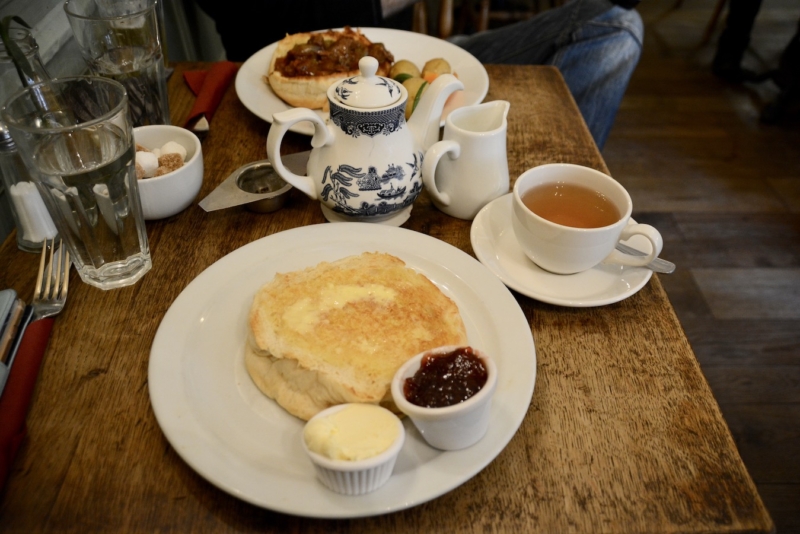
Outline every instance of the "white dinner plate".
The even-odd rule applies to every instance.
[[[418,33],[392,29],[374,28],[360,28],[363,34],[373,42],[383,43],[387,50],[392,53],[396,61],[403,59],[410,60],[421,68],[428,60],[441,57],[448,61],[459,79],[463,82],[465,89],[456,93],[448,100],[443,112],[441,125],[450,112],[460,107],[481,103],[488,91],[489,79],[484,66],[473,56],[463,49],[444,40]],[[245,107],[257,116],[271,123],[273,114],[292,108],[273,92],[265,78],[273,54],[278,44],[273,43],[251,56],[240,68],[235,79],[235,87],[238,97]],[[290,130],[307,135],[313,135],[313,127],[309,121],[294,125]],[[316,110],[320,117],[324,118],[322,111]]]
[[[602,264],[583,272],[571,275],[559,275],[541,269],[527,257],[517,243],[511,223],[513,194],[509,193],[489,203],[476,216],[471,227],[471,242],[476,256],[485,265],[508,287],[522,294],[543,302],[568,307],[590,307],[611,304],[629,297],[639,291],[651,278],[653,272],[647,268]],[[648,253],[652,248],[649,241],[641,236],[635,236],[623,243]]]
[[[536,374],[536,356],[530,326],[514,297],[498,279],[475,259],[447,243],[407,229],[360,223],[328,223],[289,230],[257,240],[221,258],[192,281],[173,303],[160,324],[152,346],[148,374],[151,404],[164,434],[180,456],[204,478],[230,494],[258,506],[293,515],[328,518],[349,518],[387,513],[418,505],[448,492],[473,477],[503,450],[522,422],[532,398]],[[297,270],[367,251],[392,253],[429,278],[458,305],[466,327],[470,345],[485,351],[498,363],[499,379],[492,406],[492,420],[487,434],[476,445],[460,451],[442,452],[428,446],[409,421],[405,421],[407,438],[389,482],[376,491],[359,497],[345,496],[329,491],[315,477],[314,468],[301,449],[303,421],[291,416],[256,388],[245,369],[244,360],[248,313],[255,292],[278,273]]]

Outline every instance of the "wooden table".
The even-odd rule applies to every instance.
[[[74,271],[67,306],[56,321],[28,419],[29,432],[0,503],[0,532],[68,531],[293,532],[767,532],[774,528],[657,276],[636,295],[616,305],[585,309],[555,307],[515,294],[531,326],[537,348],[538,376],[532,404],[517,434],[503,452],[477,476],[442,497],[406,511],[371,518],[331,521],[291,517],[255,507],[217,489],[186,465],[167,442],[151,410],[147,384],[148,355],[156,331],[168,307],[193,278],[218,259],[248,242],[283,230],[324,221],[318,205],[294,190],[285,208],[272,214],[254,214],[239,208],[207,213],[195,205],[171,219],[147,223],[154,268],[134,287],[104,292],[81,283]],[[546,67],[487,66],[492,84],[486,100],[509,100],[508,157],[512,178],[538,164],[567,161],[608,172],[557,69]],[[231,85],[214,118],[211,132],[204,142],[205,180],[198,202],[241,164],[263,158],[269,125],[242,107]],[[405,228],[433,235],[471,254],[468,222],[453,219],[436,210],[423,192]],[[0,287],[12,287],[28,299],[32,294],[38,256],[17,251],[13,233],[0,248]],[[179,64],[169,86],[174,124],[182,124],[195,99],[183,82],[182,71],[208,65]],[[292,133],[285,142],[292,151],[307,147],[309,139]]]

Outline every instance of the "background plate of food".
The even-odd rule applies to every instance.
[[[447,103],[444,110],[441,125],[450,112],[457,108],[482,102],[488,92],[489,84],[488,74],[482,64],[472,55],[459,47],[441,39],[422,34],[394,29],[372,28],[357,29],[373,43],[382,43],[393,56],[395,61],[406,60],[413,62],[420,70],[428,60],[443,58],[449,63],[456,76],[463,82],[465,89],[454,94]],[[247,60],[238,71],[235,82],[235,87],[238,97],[245,107],[257,116],[271,123],[273,114],[290,109],[292,107],[275,94],[266,79],[271,61],[279,43],[274,43],[262,49]],[[308,135],[313,135],[313,126],[308,122],[295,125],[291,130]],[[322,118],[323,110],[317,110]]]
[[[298,516],[326,518],[350,518],[383,514],[413,507],[450,491],[472,478],[497,457],[515,435],[530,406],[536,377],[536,354],[529,324],[513,295],[486,267],[464,252],[440,240],[410,230],[365,223],[348,223],[346,233],[339,224],[311,225],[273,234],[244,246],[215,262],[186,287],[167,311],[153,342],[149,361],[148,380],[151,403],[159,425],[176,452],[200,475],[231,495],[261,507]],[[491,422],[487,433],[477,444],[459,451],[443,452],[430,447],[409,421],[405,421],[406,439],[389,482],[374,492],[355,497],[333,493],[316,480],[313,466],[303,452],[301,444],[304,421],[293,416],[259,391],[245,367],[245,348],[248,336],[248,317],[256,292],[279,273],[291,272],[366,252],[384,252],[400,258],[407,266],[424,275],[458,306],[470,345],[492,356],[498,369],[498,381],[491,408]]]

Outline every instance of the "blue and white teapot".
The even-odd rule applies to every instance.
[[[394,80],[376,75],[378,64],[377,59],[367,56],[359,61],[360,74],[333,84],[327,91],[331,117],[324,121],[313,110],[297,108],[274,114],[267,141],[268,158],[276,172],[287,182],[313,199],[320,199],[323,214],[330,221],[360,221],[400,225],[408,219],[413,203],[422,189],[421,167],[424,152],[438,140],[440,120],[446,99],[455,91],[464,88],[461,81],[449,74],[439,76],[423,93],[411,118],[406,122],[404,115],[409,93],[402,85]],[[315,127],[311,143],[312,149],[307,166],[307,177],[294,174],[283,165],[280,155],[280,144],[287,130],[300,121],[311,121]]]

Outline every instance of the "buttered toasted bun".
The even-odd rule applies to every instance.
[[[291,273],[279,274],[256,293],[250,314],[250,337],[245,357],[247,369],[259,389],[295,416],[306,420],[329,406],[349,402],[374,403],[397,411],[391,399],[390,383],[397,369],[415,354],[441,345],[463,345],[467,343],[466,331],[457,306],[425,276],[405,266],[402,260],[384,253],[365,253]]]
[[[322,108],[326,101],[326,94],[329,87],[340,80],[359,74],[358,60],[365,55],[373,55],[379,62],[378,75],[387,76],[394,58],[381,45],[373,43],[357,30],[346,28],[341,31],[330,30],[322,32],[310,32],[288,35],[278,43],[270,63],[266,80],[277,95],[287,103],[293,106],[314,109]]]

